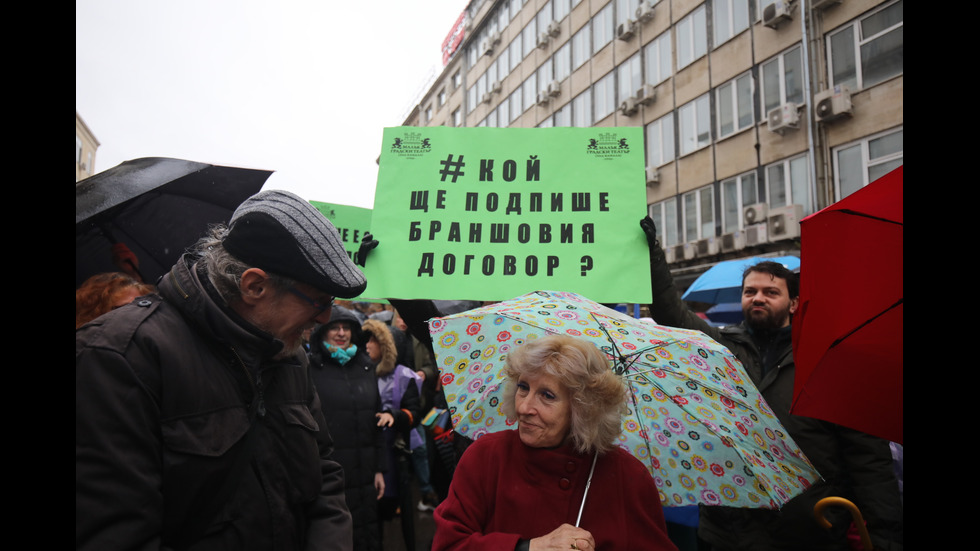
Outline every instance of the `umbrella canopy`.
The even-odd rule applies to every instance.
[[[113,243],[124,243],[137,257],[144,282],[153,283],[170,269],[185,249],[205,234],[210,224],[227,223],[238,204],[261,190],[271,171],[220,166],[178,159],[154,157],[131,160],[76,183],[76,288],[90,276],[99,273],[119,270],[112,262],[111,247]]]
[[[796,367],[792,413],[827,420],[899,443],[903,443],[903,166],[853,194],[801,221],[802,259],[799,308],[793,320],[793,344]]]
[[[750,257],[720,262],[711,267],[697,278],[685,292],[682,296],[683,300],[713,304],[726,303],[740,303],[741,299],[742,276],[745,269],[762,261],[772,261],[780,263],[792,270],[800,267],[800,259],[793,256],[783,256],[781,257]]]
[[[728,325],[739,323],[744,320],[744,315],[741,303],[720,303],[715,305],[708,309],[705,313],[708,319],[713,322]]]
[[[623,418],[623,432],[617,444],[645,463],[658,484],[662,506],[675,507],[701,503],[737,507],[777,508],[809,486],[819,477],[730,352],[701,332],[660,326],[627,316],[578,295],[569,292],[539,291],[510,300],[430,321],[430,330],[455,431],[474,440],[492,431],[511,429],[500,407],[504,381],[503,370],[507,352],[531,340],[553,333],[566,334],[590,341],[606,354],[612,368],[623,378],[629,411]]]

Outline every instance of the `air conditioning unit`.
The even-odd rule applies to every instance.
[[[627,116],[631,116],[635,114],[638,110],[639,104],[636,98],[631,96],[625,100],[620,104],[620,110],[623,115]]]
[[[495,31],[490,34],[488,38],[489,38],[492,47],[500,44],[501,40],[501,35],[499,31]]]
[[[715,236],[702,239],[695,242],[695,248],[697,252],[697,256],[701,257],[718,254],[720,251],[720,241]]]
[[[783,104],[776,108],[768,111],[768,129],[772,132],[782,134],[785,130],[798,128],[799,124],[799,119],[798,106],[793,102]]]
[[[683,257],[678,259],[676,255],[676,251],[677,247],[673,246],[664,247],[665,259],[668,264],[672,264],[678,260],[683,260]],[[683,249],[681,253],[683,255]]]
[[[648,186],[656,185],[660,183],[660,173],[658,168],[647,166],[646,169],[646,182]]]
[[[547,105],[551,97],[546,91],[542,91],[537,93],[537,104],[541,106]]]
[[[720,249],[722,253],[732,252],[745,248],[745,233],[742,231],[736,231],[734,232],[722,235],[720,239]]]
[[[489,92],[492,93],[500,93],[500,92],[502,88],[502,82],[498,80],[491,83]]]
[[[634,34],[636,22],[631,19],[627,19],[625,22],[621,23],[617,26],[617,38],[624,41],[628,41]]]
[[[542,49],[547,48],[550,37],[547,32],[543,32],[538,35],[537,41],[537,47]]]
[[[767,231],[767,224],[757,224],[748,227],[744,230],[745,240],[745,246],[751,246],[760,245],[768,242]]]
[[[833,88],[820,92],[814,96],[814,106],[815,118],[817,122],[828,122],[841,117],[852,115],[852,107],[850,91],[845,85],[838,85]]]
[[[656,94],[656,90],[654,86],[650,84],[645,84],[635,92],[635,96],[640,104],[647,105],[655,101]]]
[[[654,15],[653,11],[655,3],[648,0],[643,0],[637,8],[635,14],[638,21],[645,23],[651,20]]]
[[[689,242],[684,244],[683,243],[684,251],[684,259],[693,259],[698,258],[698,249],[697,242]]]
[[[792,1],[777,0],[766,6],[763,11],[763,24],[768,27],[775,29],[784,21],[791,20]]]
[[[481,56],[486,55],[492,55],[493,49],[491,42],[487,37],[480,42],[479,49]]]
[[[747,204],[742,211],[742,222],[745,227],[766,222],[768,208],[766,203]]]
[[[490,103],[492,99],[492,93],[490,92],[486,92],[482,95],[481,99],[481,103]]]
[[[547,33],[552,37],[559,37],[561,29],[560,23],[556,21],[553,21],[548,24],[547,29]]]
[[[803,205],[795,204],[782,207],[770,209],[767,219],[767,231],[769,240],[772,241],[783,239],[791,239],[800,237],[800,221],[803,217]]]
[[[840,4],[843,0],[811,0],[810,7],[813,9],[824,9]]]
[[[559,81],[555,80],[549,82],[547,86],[547,92],[550,96],[555,97],[559,96],[561,92],[561,85]]]

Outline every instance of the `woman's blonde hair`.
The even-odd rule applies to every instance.
[[[614,374],[604,353],[588,342],[564,335],[549,335],[529,342],[517,348],[508,354],[504,371],[507,378],[501,406],[509,421],[517,421],[515,398],[519,379],[522,375],[536,376],[544,373],[556,377],[569,393],[571,404],[571,423],[570,438],[576,450],[581,453],[603,453],[612,448],[616,439],[622,430],[622,416],[626,411],[625,391],[621,379]]]

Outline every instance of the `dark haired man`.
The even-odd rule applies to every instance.
[[[819,527],[813,518],[813,505],[821,499],[833,495],[849,498],[862,511],[876,549],[901,549],[903,545],[902,507],[888,441],[824,421],[790,414],[795,368],[792,354],[791,321],[799,305],[799,283],[797,274],[778,263],[766,261],[750,266],[743,274],[741,301],[744,321],[736,325],[720,328],[710,326],[685,305],[675,287],[652,220],[648,216],[640,222],[650,246],[653,300],[650,309],[655,323],[701,331],[729,348],[739,360],[778,418],[824,479],[778,511],[701,506],[698,535],[712,550],[847,550],[846,534],[850,516],[835,510],[830,531]]]

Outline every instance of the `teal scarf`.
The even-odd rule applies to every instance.
[[[330,354],[331,357],[338,361],[339,365],[344,365],[354,357],[357,351],[357,346],[353,344],[345,350],[329,344],[325,341],[323,341],[323,345]]]

